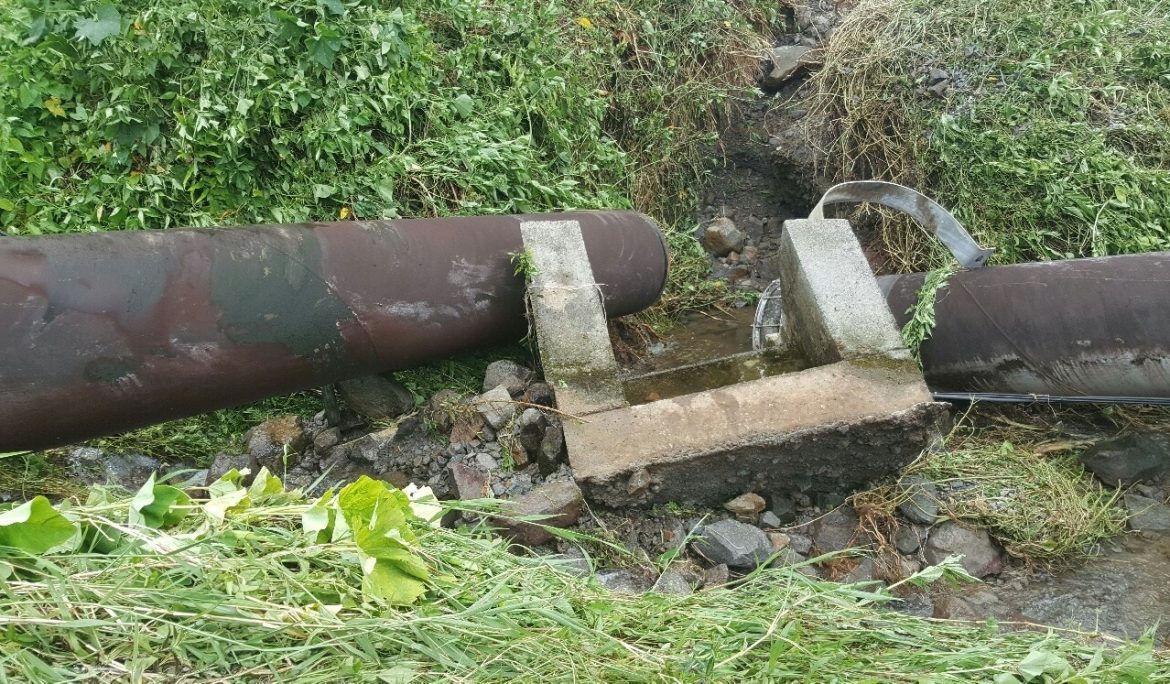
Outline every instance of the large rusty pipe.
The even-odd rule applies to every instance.
[[[477,347],[517,339],[525,330],[523,278],[515,275],[510,255],[522,249],[520,222],[541,216],[497,216],[85,234],[0,240],[0,451],[40,449],[377,372],[403,369]],[[665,284],[669,253],[658,228],[649,218],[631,211],[562,212],[542,218],[577,221],[610,317],[633,313],[655,303]]]
[[[933,334],[921,347],[921,358],[928,385],[939,397],[1016,400],[1031,397],[1076,400],[1156,402],[1170,398],[1170,253],[1156,253],[991,267],[956,273],[937,295]],[[905,325],[924,278],[922,274],[878,278],[898,325]]]

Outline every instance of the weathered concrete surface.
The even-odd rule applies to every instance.
[[[538,271],[532,275],[529,290],[532,316],[546,379],[555,389],[559,409],[575,416],[625,405],[624,391],[618,379],[618,368],[611,346],[601,292],[594,278],[579,225],[573,221],[530,221],[520,223],[525,248],[530,252]]]
[[[927,444],[946,405],[934,403],[914,364],[883,359],[883,363],[844,362],[587,416],[587,421],[565,421],[565,437],[574,474],[589,499],[606,505],[623,506],[675,502],[716,506],[746,491],[833,491],[860,486],[909,464]]]
[[[801,350],[805,358],[815,365],[877,355],[893,359],[910,359],[909,355],[865,257],[848,221],[842,220],[786,220],[780,248],[782,298],[786,320],[784,329],[785,341],[792,348]]]

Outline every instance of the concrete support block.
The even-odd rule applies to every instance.
[[[583,415],[627,405],[618,376],[618,368],[611,346],[601,292],[595,281],[578,222],[572,221],[532,221],[521,223],[523,244],[530,253],[537,270],[529,285],[531,313],[546,379],[554,388],[559,410],[574,415]]]
[[[812,365],[869,357],[881,357],[913,363],[849,222],[844,220],[810,219],[786,221],[780,247],[782,297],[786,319],[784,331],[785,341],[791,348],[800,350]]]

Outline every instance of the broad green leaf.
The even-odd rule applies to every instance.
[[[92,45],[97,46],[107,38],[117,35],[121,32],[121,15],[113,5],[105,4],[98,8],[95,16],[91,18],[80,19],[73,25],[76,31],[75,39],[89,41]]]
[[[172,525],[180,521],[187,515],[190,499],[181,489],[168,485],[156,484],[153,473],[136,494],[131,503],[129,514],[129,523],[136,525],[143,525],[157,529]]]
[[[333,504],[333,493],[331,489],[315,501],[313,505],[302,513],[302,526],[306,534],[314,538],[315,543],[325,543],[330,540],[336,518],[336,510]]]
[[[0,198],[0,210],[9,211],[15,211],[15,205],[11,200],[1,197]],[[17,455],[28,452],[6,452],[4,453],[0,453],[0,458]]]
[[[461,94],[452,101],[453,107],[459,115],[465,117],[471,114],[474,107],[474,103],[471,97],[466,94]]]
[[[256,497],[270,496],[284,493],[284,488],[280,479],[269,471],[266,467],[262,467],[249,489],[250,495]]]
[[[222,524],[229,513],[239,512],[247,509],[251,503],[248,490],[240,488],[215,497],[206,502],[203,506],[204,511],[214,522]]]
[[[362,562],[363,576],[362,592],[365,596],[376,597],[393,604],[411,604],[425,592],[425,583],[403,570],[401,566],[391,561],[365,557]]]
[[[240,471],[233,468],[207,487],[208,493],[210,498],[215,498],[242,489],[242,481],[249,470]]]
[[[1017,671],[1028,680],[1036,679],[1046,675],[1058,678],[1062,678],[1073,673],[1071,665],[1062,657],[1054,653],[1043,650],[1032,650],[1017,666]]]
[[[41,554],[70,540],[77,533],[78,526],[60,514],[44,496],[38,496],[30,501],[0,514],[0,547],[11,547],[30,554]]]
[[[340,34],[334,29],[324,26],[319,28],[317,37],[308,41],[309,54],[312,59],[326,68],[331,67],[337,54],[341,50],[342,40]]]

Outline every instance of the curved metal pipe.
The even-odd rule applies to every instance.
[[[476,347],[513,340],[525,331],[523,279],[514,274],[510,254],[522,250],[520,223],[540,216],[480,217],[82,234],[0,241],[0,450],[40,449],[377,372],[402,369]],[[595,278],[601,285],[609,317],[634,313],[656,302],[665,284],[669,252],[654,221],[635,212],[562,212],[545,218],[579,222]]]
[[[957,273],[937,296],[933,334],[921,347],[921,359],[928,386],[940,396],[996,400],[1007,394],[1013,402],[1030,398],[1059,401],[1111,398],[1127,403],[1163,403],[1170,395],[1170,253],[1155,253],[990,267]],[[925,275],[881,276],[877,278],[898,325],[905,325]]]

